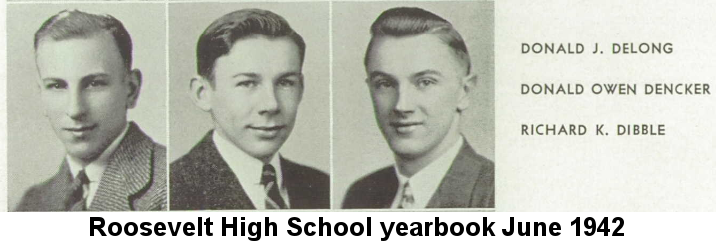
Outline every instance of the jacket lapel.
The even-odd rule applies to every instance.
[[[213,141],[213,131],[210,131],[196,148],[192,155],[200,156],[207,161],[198,168],[206,168],[210,169],[202,172],[208,175],[205,181],[203,190],[205,191],[204,196],[209,209],[256,209],[241,185],[237,177],[220,154],[217,149]]]
[[[290,209],[307,209],[316,208],[316,204],[320,204],[321,195],[317,193],[318,187],[311,187],[315,184],[316,180],[309,180],[314,178],[306,173],[302,172],[299,165],[280,156],[280,167],[282,172],[283,184],[287,189],[290,205]]]
[[[280,166],[283,178],[283,186],[287,187],[287,191],[289,199],[290,208],[302,208],[306,205],[302,203],[306,199],[299,199],[307,196],[305,187],[301,184],[304,184],[300,182],[293,183],[293,177],[301,174],[295,172],[294,168],[292,163],[288,161],[281,156],[279,156],[280,160]]]
[[[394,166],[391,165],[380,170],[373,175],[368,183],[369,185],[365,194],[361,195],[360,202],[366,204],[359,207],[367,208],[390,208],[397,194],[399,186],[399,182],[396,171]]]
[[[442,181],[437,190],[428,203],[427,208],[457,208],[470,207],[473,189],[479,177],[480,167],[476,167],[475,159],[478,157],[475,152],[466,141],[462,147]]]
[[[154,143],[140,130],[134,122],[131,122],[128,132],[114,153],[110,156],[108,165],[102,176],[99,186],[91,205],[88,210],[99,211],[126,211],[135,209],[133,205],[134,195],[142,191],[147,188],[152,174],[152,159]]]
[[[370,208],[390,208],[398,190],[399,182],[395,171],[395,167],[392,165],[378,170],[359,180],[352,184],[347,193],[343,202],[343,208],[351,209]]]
[[[51,183],[48,187],[50,192],[46,193],[47,197],[42,199],[46,199],[47,211],[66,211],[65,202],[67,198],[68,191],[67,188],[71,187],[73,179],[72,175],[69,168],[69,165],[66,159],[64,159],[57,174],[51,179]]]
[[[394,166],[388,166],[385,170],[381,171],[381,177],[377,180],[383,183],[377,187],[375,187],[374,196],[372,199],[374,199],[376,207],[374,208],[390,208],[397,193],[398,192],[399,184],[396,171]]]

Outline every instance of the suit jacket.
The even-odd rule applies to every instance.
[[[494,208],[494,163],[476,153],[469,144],[465,142],[437,189],[427,204],[426,208]],[[362,178],[351,185],[344,200],[343,207],[348,209],[363,208],[390,208],[398,189],[399,184],[394,167],[390,166],[381,169]]]
[[[209,131],[203,139],[188,153],[170,165],[170,210],[219,210],[242,209],[255,209],[249,197],[244,190],[236,176],[217,150],[212,137],[212,131]],[[329,176],[323,172],[280,158],[284,184],[287,188],[291,209],[310,209],[329,208],[330,185]]]
[[[95,197],[87,210],[94,211],[162,210],[166,210],[167,206],[166,197],[166,148],[158,144],[140,130],[135,123],[131,122],[128,131],[114,152],[109,158],[107,167],[102,175]],[[73,179],[66,158],[62,163],[58,172],[48,180],[32,187],[27,191],[16,209],[18,211],[65,211],[64,202],[68,193],[66,189],[70,187]]]

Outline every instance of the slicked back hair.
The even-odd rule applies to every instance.
[[[236,41],[252,36],[261,35],[270,38],[274,38],[289,37],[298,47],[301,61],[302,63],[305,55],[305,44],[303,38],[291,28],[288,22],[282,17],[270,11],[259,9],[242,9],[225,15],[216,20],[206,28],[200,37],[197,46],[196,57],[197,55],[197,73],[204,78],[210,81],[213,87],[214,73],[214,66],[217,59],[222,56],[228,54]]]
[[[54,15],[44,22],[35,34],[34,39],[34,48],[36,52],[40,43],[48,40],[59,41],[76,38],[88,38],[104,32],[111,34],[120,53],[124,65],[127,70],[131,70],[132,66],[132,41],[128,32],[120,21],[110,15],[100,15],[88,13],[77,10],[64,10]]]
[[[371,26],[371,39],[367,48],[364,60],[364,64],[367,68],[370,52],[376,40],[381,37],[406,37],[424,34],[434,34],[454,51],[457,59],[466,66],[466,74],[470,74],[471,68],[470,57],[464,40],[450,22],[435,14],[420,8],[410,7],[400,7],[387,10],[382,13]]]

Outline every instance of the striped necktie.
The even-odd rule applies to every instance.
[[[67,199],[65,205],[67,211],[85,211],[86,209],[85,199],[86,199],[85,193],[85,189],[90,182],[83,168],[78,174],[77,174],[68,190]]]
[[[264,164],[260,183],[264,186],[264,190],[266,194],[265,203],[265,209],[286,209],[287,207],[283,199],[280,194],[276,180],[276,172],[274,167],[269,164]]]

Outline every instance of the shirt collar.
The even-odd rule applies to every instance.
[[[212,137],[219,153],[227,163],[239,180],[242,185],[260,185],[260,181],[264,163],[260,160],[248,154],[241,149],[237,147],[230,141],[214,131]],[[276,176],[278,187],[282,187],[284,186],[279,154],[274,154],[268,164],[272,165],[276,172]]]
[[[103,173],[107,166],[109,161],[110,157],[118,147],[124,137],[128,131],[130,125],[126,123],[124,129],[113,141],[100,155],[99,157],[85,166],[81,162],[74,158],[66,154],[66,159],[68,163],[72,176],[76,177],[79,172],[84,169],[87,176],[90,182],[99,182]]]
[[[399,182],[399,191],[396,197],[396,201],[399,201],[399,197],[406,182],[408,181],[414,198],[414,208],[425,208],[430,200],[458,154],[465,140],[462,135],[448,150],[436,159],[411,177],[407,177],[400,173],[396,163],[394,166],[396,175]]]

